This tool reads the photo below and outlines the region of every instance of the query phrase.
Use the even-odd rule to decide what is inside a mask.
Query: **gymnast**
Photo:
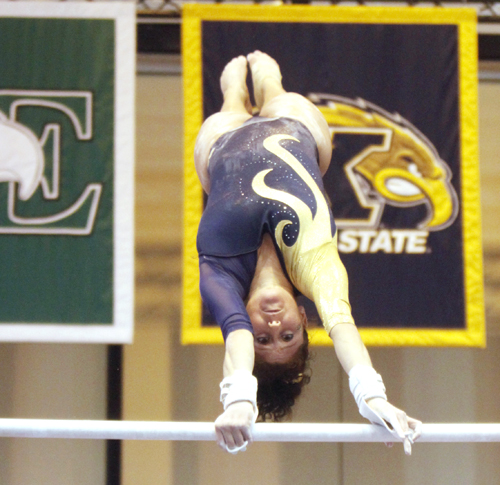
[[[307,320],[304,308],[297,305],[295,298],[299,292],[314,301],[326,331],[332,339],[337,357],[349,377],[349,384],[362,416],[389,429],[397,439],[403,441],[405,453],[410,454],[412,442],[420,436],[421,423],[388,403],[381,376],[373,369],[370,358],[354,323],[349,302],[347,274],[338,254],[336,228],[321,178],[325,173],[331,160],[332,146],[328,124],[316,106],[300,95],[286,92],[282,85],[279,65],[267,54],[257,51],[235,58],[226,65],[220,80],[223,99],[222,109],[205,121],[197,138],[194,157],[197,173],[208,199],[198,230],[197,244],[200,270],[200,291],[204,302],[221,328],[225,343],[221,397],[225,412],[215,421],[217,442],[224,449],[233,453],[244,449],[252,439],[252,427],[257,417],[279,421],[288,415],[303,386],[309,382]],[[250,67],[258,116],[254,116],[246,83],[247,63]]]

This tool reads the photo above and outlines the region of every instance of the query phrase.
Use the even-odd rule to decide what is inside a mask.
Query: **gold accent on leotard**
[[[283,242],[283,229],[293,223],[288,220],[280,221],[275,230],[275,238],[283,256],[288,275],[296,288],[315,303],[326,330],[329,334],[334,326],[340,323],[354,323],[348,297],[348,283],[347,274],[338,254],[336,237],[332,238],[329,209],[325,197],[312,177],[299,161],[287,150],[278,144],[283,140],[300,141],[289,135],[277,134],[264,139],[264,147],[292,168],[295,172],[311,190],[316,200],[317,209],[314,217],[308,205],[290,193],[268,187],[264,181],[265,176],[274,169],[267,169],[257,173],[252,182],[252,189],[262,197],[280,202],[291,207],[295,211],[300,222],[300,229],[296,242],[290,247]]]

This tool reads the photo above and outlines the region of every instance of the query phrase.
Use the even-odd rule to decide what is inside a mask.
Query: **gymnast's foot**
[[[257,106],[260,110],[264,104],[274,97],[285,92],[282,86],[281,81],[282,77],[278,63],[268,55],[257,50],[247,56],[251,71],[254,90],[254,95]]]
[[[222,92],[224,99],[223,107],[221,111],[242,111],[252,114],[252,107],[250,101],[248,89],[246,84],[247,68],[247,61],[244,56],[240,56],[231,60],[225,67],[221,75],[220,82]]]

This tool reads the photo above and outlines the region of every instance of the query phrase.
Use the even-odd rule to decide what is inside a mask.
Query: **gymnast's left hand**
[[[374,411],[378,413],[389,425],[397,436],[402,440],[404,447],[405,454],[411,455],[411,446],[421,435],[422,422],[411,417],[407,416],[405,412],[397,408],[385,400],[380,398],[375,398],[367,400],[368,406]],[[387,446],[392,446],[392,443],[386,443]]]
[[[254,420],[254,411],[252,403],[248,401],[236,402],[227,407],[226,411],[218,417],[215,423],[215,427],[217,443],[223,450],[233,454],[239,451],[245,451],[246,445],[252,442],[252,432]]]

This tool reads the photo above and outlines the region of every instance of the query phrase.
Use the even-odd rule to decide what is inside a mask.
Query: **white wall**
[[[106,419],[106,346],[66,344],[0,344],[0,412],[2,417],[17,418],[77,419]],[[105,483],[105,445],[104,441],[52,439],[13,439],[1,438],[0,443],[0,484],[5,485],[94,485]]]

